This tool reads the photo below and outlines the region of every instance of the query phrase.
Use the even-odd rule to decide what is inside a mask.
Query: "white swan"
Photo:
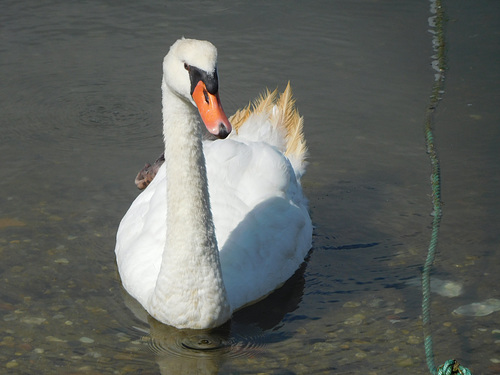
[[[306,150],[302,132],[302,119],[295,110],[290,87],[277,100],[275,91],[254,104],[236,113],[232,118],[234,131],[225,139],[203,141],[196,107],[208,131],[223,139],[233,130],[223,111],[218,97],[217,49],[207,41],[181,39],[172,45],[163,62],[162,96],[165,150],[165,161],[151,183],[134,201],[119,225],[115,250],[118,268],[124,288],[157,320],[174,327],[199,329],[216,327],[229,320],[233,311],[264,297],[284,283],[299,267],[311,246],[312,226],[300,184],[300,178],[305,169],[304,159]]]

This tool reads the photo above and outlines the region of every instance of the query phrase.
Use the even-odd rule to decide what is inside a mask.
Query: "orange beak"
[[[218,93],[212,94],[208,91],[205,84],[200,80],[197,84],[192,94],[192,96],[196,104],[203,122],[210,133],[222,139],[227,137],[232,130],[232,127],[223,110]]]

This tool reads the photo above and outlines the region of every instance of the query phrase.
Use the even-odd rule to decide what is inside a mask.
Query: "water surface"
[[[430,167],[424,144],[423,123],[434,79],[428,1],[338,0],[328,2],[150,1],[126,5],[119,2],[4,1],[0,18],[1,87],[0,180],[0,275],[0,368],[7,373],[256,374],[401,373],[427,374],[422,340],[419,277],[431,234]],[[222,100],[229,115],[268,88],[283,88],[290,79],[305,126],[310,153],[308,172],[303,181],[315,227],[314,246],[305,264],[284,287],[264,301],[236,315],[230,325],[207,336],[166,327],[151,319],[122,292],[113,253],[117,224],[138,192],[132,181],[145,162],[154,160],[162,151],[160,94],[161,62],[171,43],[181,36],[211,40],[218,48]],[[443,97],[435,116],[436,140],[442,167],[444,213],[433,277],[463,286],[456,298],[433,294],[432,313],[437,364],[454,357],[476,373],[499,372],[499,311],[480,317],[452,314],[457,307],[498,297],[499,213],[499,83],[498,50],[500,29],[497,2],[445,2],[448,69]],[[186,350],[186,345],[216,344],[215,351]]]

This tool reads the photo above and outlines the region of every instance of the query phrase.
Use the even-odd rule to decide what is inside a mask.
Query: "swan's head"
[[[218,92],[217,55],[217,50],[210,42],[183,38],[175,42],[171,47],[163,62],[164,84],[168,86],[172,92],[187,100],[197,107],[201,117],[208,131],[219,138],[226,138],[232,130],[231,126],[222,108]]]

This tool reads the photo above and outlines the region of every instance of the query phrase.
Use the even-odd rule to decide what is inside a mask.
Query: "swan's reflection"
[[[265,344],[286,338],[286,334],[276,332],[279,325],[287,314],[297,309],[303,295],[304,281],[305,262],[290,279],[280,288],[263,300],[236,312],[231,320],[224,325],[215,329],[207,330],[178,329],[161,323],[153,318],[131,297],[125,293],[125,303],[137,318],[150,325],[150,348],[156,355],[156,360],[162,375],[198,374],[217,375],[221,366],[228,358],[255,355]]]
[[[225,354],[231,350],[229,324],[213,330],[201,330],[179,329],[162,324],[149,316],[151,342],[150,346],[155,353],[161,374],[177,375],[180,374],[200,374],[207,375],[218,374],[220,366],[223,362]]]

